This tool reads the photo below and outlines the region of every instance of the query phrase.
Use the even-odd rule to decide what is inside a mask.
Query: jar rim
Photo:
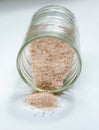
[[[80,74],[82,67],[82,63],[80,55],[78,51],[75,47],[75,46],[72,45],[71,41],[67,38],[63,40],[62,38],[54,36],[48,35],[50,36],[46,35],[48,36],[39,36],[32,39],[28,42],[27,42],[24,44],[23,45],[19,51],[17,58],[16,65],[17,65],[17,69],[20,75],[25,82],[27,84],[33,89],[37,91],[43,91],[44,92],[45,91],[55,93],[61,92],[67,89],[67,87],[68,89],[70,85],[71,86],[78,78]],[[21,72],[19,64],[20,59],[23,52],[26,47],[34,41],[40,38],[47,38],[49,37],[53,38],[51,37],[64,41],[64,43],[69,45],[75,52],[77,56],[79,63],[79,67],[78,72],[74,80],[65,85],[62,85],[64,86],[58,89],[50,90],[45,90],[38,87],[30,84],[25,78]]]

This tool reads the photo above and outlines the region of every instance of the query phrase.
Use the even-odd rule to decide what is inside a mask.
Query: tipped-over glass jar
[[[69,87],[76,81],[80,74],[82,65],[81,60],[79,49],[79,35],[75,21],[75,18],[73,13],[67,9],[63,7],[55,5],[50,5],[52,6],[47,6],[40,9],[35,13],[32,19],[30,26],[23,44],[18,54],[17,61],[17,67],[18,71],[22,78],[33,90],[40,91],[46,91],[55,93],[56,92],[60,92],[67,89]]]

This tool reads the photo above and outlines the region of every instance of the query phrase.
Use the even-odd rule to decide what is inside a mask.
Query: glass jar
[[[17,59],[17,68],[19,73],[22,78],[33,90],[42,91],[47,91],[42,89],[34,85],[33,80],[31,62],[31,56],[29,48],[30,44],[34,41],[41,38],[48,38],[50,37],[58,39],[69,45],[74,51],[75,52],[75,56],[70,70],[66,78],[63,83],[63,85],[61,88],[53,90],[46,90],[49,92],[54,92],[52,93],[64,91],[65,90],[73,84],[78,78],[80,74],[82,65],[81,60],[79,48],[79,35],[75,21],[75,17],[73,13],[67,9],[63,7],[55,5],[50,5],[52,6],[47,6],[40,9],[35,13],[31,21],[31,22],[30,26],[23,44],[18,54]]]

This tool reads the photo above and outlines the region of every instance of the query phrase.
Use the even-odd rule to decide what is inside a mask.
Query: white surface
[[[0,60],[0,117],[0,130],[52,130],[50,129],[61,130],[99,130],[99,35],[99,0],[74,0],[68,1],[70,0],[64,1],[56,0],[44,1],[36,0],[35,2],[31,0],[27,1],[10,1],[0,1]],[[59,115],[58,119],[53,118],[54,120],[50,118],[41,118],[41,122],[38,122],[36,118],[33,120],[25,116],[26,112],[22,113],[22,109],[14,106],[14,98],[16,102],[23,94],[28,93],[28,88],[21,80],[17,72],[16,67],[16,58],[18,51],[21,46],[28,28],[29,23],[34,12],[36,10],[43,6],[47,5],[49,4],[60,4],[66,7],[72,11],[76,16],[79,26],[81,49],[82,55],[83,67],[82,72],[78,81],[76,82],[74,87],[70,89],[67,93],[66,102],[67,108],[63,115]],[[19,105],[21,104],[16,104]]]

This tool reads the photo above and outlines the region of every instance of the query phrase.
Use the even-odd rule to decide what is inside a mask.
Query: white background
[[[0,130],[41,130],[49,130],[53,129],[58,130],[99,130],[99,0],[49,0],[51,1],[43,0],[26,0],[28,1],[22,0],[13,1],[9,0],[1,0],[0,3]],[[14,97],[16,92],[21,94],[25,87],[28,88],[21,80],[17,72],[16,67],[16,59],[18,51],[21,46],[28,28],[31,18],[35,11],[40,8],[49,4],[59,4],[64,6],[71,10],[76,16],[79,28],[80,35],[81,53],[82,58],[83,66],[82,72],[78,80],[75,84],[73,88],[68,91],[68,97],[72,99],[68,102],[71,102],[71,107],[69,111],[64,112],[64,117],[56,120],[52,122],[50,120],[46,123],[39,123],[36,121],[34,122],[30,121],[26,121],[18,115],[14,113],[12,115],[11,106],[9,107],[9,103],[10,99]]]

